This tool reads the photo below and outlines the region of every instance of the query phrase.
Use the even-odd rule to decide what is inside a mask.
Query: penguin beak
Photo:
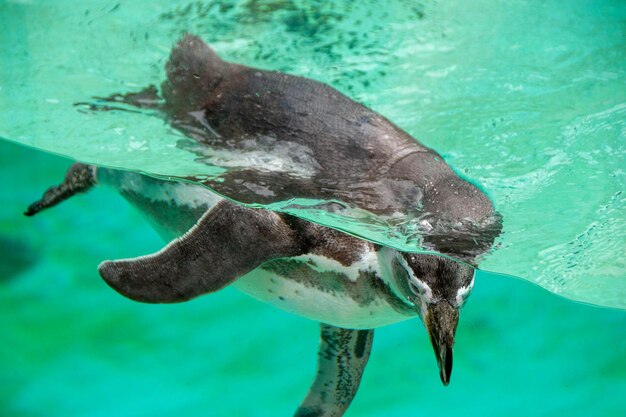
[[[452,350],[454,343],[454,339],[459,317],[459,311],[450,305],[448,302],[443,301],[438,303],[429,305],[426,310],[426,318],[425,323],[435,353],[439,368],[441,380],[445,387],[449,384],[452,368],[453,359]]]

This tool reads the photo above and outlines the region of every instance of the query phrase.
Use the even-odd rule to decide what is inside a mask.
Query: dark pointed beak
[[[446,387],[449,383],[452,369],[454,339],[459,317],[459,311],[453,307],[447,302],[443,301],[438,303],[429,305],[426,311],[425,323],[435,353],[439,368],[442,382]]]

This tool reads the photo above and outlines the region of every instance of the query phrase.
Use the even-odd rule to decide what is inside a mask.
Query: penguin
[[[419,316],[429,335],[444,386],[449,384],[452,368],[452,354],[459,313],[473,289],[475,268],[501,232],[501,220],[489,198],[474,185],[458,176],[433,149],[426,147],[384,117],[322,83],[296,76],[225,62],[199,37],[187,34],[174,46],[166,67],[167,78],[161,86],[161,96],[153,85],[138,93],[117,94],[101,99],[107,105],[118,102],[154,109],[189,139],[177,143],[212,164],[229,168],[218,177],[157,178],[140,173],[74,163],[62,183],[47,190],[24,214],[31,216],[74,195],[89,191],[96,184],[110,185],[141,211],[169,244],[156,253],[140,257],[102,262],[97,269],[108,285],[127,298],[146,303],[172,303],[185,301],[232,285],[259,300],[322,323],[316,378],[295,416],[342,416],[355,396],[372,347],[374,328]],[[439,254],[403,252],[288,214],[245,204],[269,204],[296,198],[332,200],[382,216],[418,218],[424,247]]]

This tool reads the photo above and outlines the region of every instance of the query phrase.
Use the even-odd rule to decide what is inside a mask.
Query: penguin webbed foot
[[[97,102],[74,102],[74,106],[85,108],[92,111],[123,111],[136,113],[140,113],[140,110],[134,110],[133,108],[144,110],[161,110],[164,104],[164,100],[159,94],[157,87],[154,85],[150,85],[137,92],[121,93],[117,93],[104,97],[94,96],[93,98]]]
[[[62,183],[56,186],[51,187],[46,190],[41,198],[30,205],[23,214],[27,216],[32,216],[43,210],[54,206],[76,194],[86,192],[95,185],[95,167],[93,166],[81,163],[74,163],[68,170]]]
[[[93,97],[96,99],[107,102],[118,103],[122,103],[140,108],[157,108],[162,104],[163,100],[160,96],[156,86],[151,84],[138,92],[133,92],[122,94],[119,93],[111,95],[107,97]]]
[[[368,361],[372,346],[374,330],[355,330],[340,328],[322,323],[318,360],[317,374],[307,395],[295,413],[293,417],[341,417],[346,411],[356,394],[366,365]]]

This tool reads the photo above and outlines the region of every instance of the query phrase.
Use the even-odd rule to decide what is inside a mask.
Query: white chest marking
[[[265,172],[276,172],[299,178],[311,178],[323,169],[315,158],[313,150],[305,145],[286,140],[279,140],[269,136],[260,135],[239,141],[234,149],[210,148],[199,146],[193,147],[193,151],[203,155],[203,161],[209,164],[225,168],[250,168]]]
[[[346,294],[339,292],[328,292],[275,274],[262,268],[258,268],[232,283],[235,287],[260,301],[270,304],[284,310],[313,320],[340,327],[355,329],[370,329],[387,325],[412,318],[412,315],[402,314],[397,311],[382,298],[376,299],[366,305],[360,304]]]
[[[399,255],[398,259],[403,268],[407,271],[409,278],[409,286],[411,290],[419,299],[418,304],[420,308],[420,317],[425,320],[427,306],[434,301],[433,292],[431,288],[424,282],[417,277],[411,268],[403,257]]]
[[[186,206],[191,208],[206,207],[210,208],[223,199],[223,198],[204,187],[196,184],[172,181],[159,180],[129,171],[114,170],[103,168],[98,168],[98,181],[116,188],[121,192],[129,192],[141,196],[150,201],[167,203],[173,206]]]
[[[320,272],[332,272],[346,276],[350,281],[355,282],[359,277],[360,272],[371,272],[376,273],[380,278],[382,275],[377,254],[373,251],[365,251],[359,260],[348,266],[343,265],[339,261],[320,255],[311,254],[303,255],[293,258],[307,263],[314,270]]]
[[[468,286],[460,288],[457,292],[455,301],[458,307],[462,307],[467,297],[472,290],[474,285],[474,280],[472,280]]]

